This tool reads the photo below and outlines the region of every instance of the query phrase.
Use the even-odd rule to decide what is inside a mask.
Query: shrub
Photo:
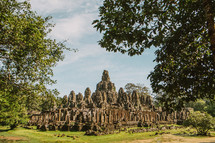
[[[191,126],[197,130],[197,134],[200,135],[207,135],[210,129],[214,129],[215,127],[215,118],[214,118],[209,114],[204,112],[196,111],[197,112],[192,112],[189,116],[189,117],[184,123],[185,126]]]

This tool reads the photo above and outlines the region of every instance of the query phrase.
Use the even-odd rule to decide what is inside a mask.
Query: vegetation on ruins
[[[191,108],[195,111],[207,112],[209,114],[214,117],[215,117],[215,102],[214,100],[202,99],[197,99],[197,101],[191,101],[187,103],[185,103],[185,107],[187,108]],[[154,96],[154,105],[157,107],[162,107],[165,111],[166,106],[165,105],[165,101],[167,99],[163,97],[165,96],[161,96],[165,93],[159,93]]]
[[[133,84],[135,83],[127,83],[124,88],[127,94],[132,94],[133,91],[136,91],[139,95],[144,96],[144,98],[148,97],[150,98],[154,98],[149,88],[144,85],[144,84],[139,83]],[[156,107],[160,107],[156,100],[153,100],[151,99]]]
[[[12,128],[17,126],[20,123],[26,122],[26,110],[39,110],[44,98],[49,99],[54,99],[54,95],[58,92],[50,90],[45,87],[56,82],[50,78],[54,75],[52,69],[60,60],[63,60],[63,50],[67,49],[62,42],[58,42],[47,37],[53,26],[53,24],[49,23],[50,17],[42,17],[31,10],[30,2],[21,2],[14,0],[1,0],[0,3],[0,67],[1,65],[0,74],[0,124],[5,125],[10,125]]]
[[[200,135],[207,135],[210,129],[215,129],[215,118],[210,115],[209,114],[204,112],[197,111],[192,113],[189,116],[189,117],[184,123],[185,126],[190,126],[194,127],[197,131],[197,134]]]
[[[150,91],[148,87],[144,86],[144,84],[136,83],[138,84],[131,83],[127,83],[124,88],[125,88],[125,89],[127,93],[127,94],[132,93],[135,89],[139,94],[143,94],[151,96],[150,95]]]
[[[190,107],[194,109],[194,111],[206,112],[212,116],[215,117],[215,102],[212,102],[208,100],[198,100],[195,102],[188,102],[190,103],[186,104],[186,107]]]
[[[143,1],[139,0],[104,0],[103,5],[99,9],[99,19],[93,22],[95,28],[103,34],[103,38],[99,42],[100,46],[104,48],[108,51],[127,53],[131,56],[135,55],[139,55],[143,53],[145,49],[155,47],[157,48],[155,61],[157,64],[149,76],[154,93],[163,93],[161,98],[166,99],[160,101],[168,108],[182,108],[186,102],[195,101],[198,99],[206,99],[215,100],[215,32],[214,21],[215,13],[214,9],[215,5],[215,1],[211,0],[173,0],[169,1],[165,0],[147,0]]]

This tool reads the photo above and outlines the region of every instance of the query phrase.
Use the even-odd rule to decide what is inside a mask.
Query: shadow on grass
[[[0,129],[0,132],[7,132],[11,130],[12,129]]]
[[[192,134],[185,134],[181,133],[177,133],[172,135],[183,137],[215,137],[215,136],[210,134],[211,135],[207,135],[203,136],[205,135]],[[213,142],[211,143],[215,143],[215,141]]]

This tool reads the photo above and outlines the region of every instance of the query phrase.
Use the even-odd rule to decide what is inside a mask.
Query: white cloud
[[[73,0],[30,0],[31,5],[34,10],[39,11],[39,13],[48,14],[55,12],[62,11],[62,10],[64,11],[69,9],[71,9],[69,10],[74,9],[80,5],[81,5],[81,3],[85,0],[77,0],[79,1]]]
[[[48,15],[52,13],[63,12],[73,12],[78,10],[78,11],[82,10],[84,12],[88,12],[95,11],[95,7],[97,10],[100,3],[101,5],[101,1],[99,0],[90,0],[90,3],[89,0],[30,0],[30,2],[32,6],[33,10],[37,11],[41,14],[48,14]]]
[[[52,32],[50,33],[51,37],[56,39],[59,40],[68,40],[68,39],[73,42],[79,40],[82,36],[86,36],[88,34],[92,34],[96,32],[92,25],[92,21],[97,18],[98,12],[99,3],[102,1],[98,0],[93,0],[89,2],[88,0],[36,0],[30,0],[31,6],[32,4],[32,9],[41,15],[46,16],[50,15],[53,16],[52,22],[56,24],[54,28],[52,28]]]
[[[95,31],[92,26],[91,24],[94,18],[94,15],[92,14],[79,14],[81,15],[76,15],[72,17],[69,17],[61,19],[58,19],[54,22],[56,22],[56,26],[53,29],[51,33],[52,37],[53,37],[59,40],[68,40],[74,42],[78,40],[83,36],[86,36],[87,34],[91,34],[95,33]]]
[[[88,60],[85,60],[86,62],[89,61],[89,58],[95,58],[94,60],[98,59],[99,55],[101,57],[106,54],[105,50],[101,48],[96,44],[88,44],[86,45],[82,45],[80,48],[77,44],[78,50],[78,52],[67,52],[66,55],[65,59],[58,64],[58,67],[66,66],[70,64],[76,63],[80,63],[82,59],[87,59],[88,57]]]

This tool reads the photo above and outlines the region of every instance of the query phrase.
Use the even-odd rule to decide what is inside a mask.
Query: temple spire
[[[105,81],[109,82],[110,80],[109,74],[107,70],[104,70],[103,73],[102,77],[102,81]]]

